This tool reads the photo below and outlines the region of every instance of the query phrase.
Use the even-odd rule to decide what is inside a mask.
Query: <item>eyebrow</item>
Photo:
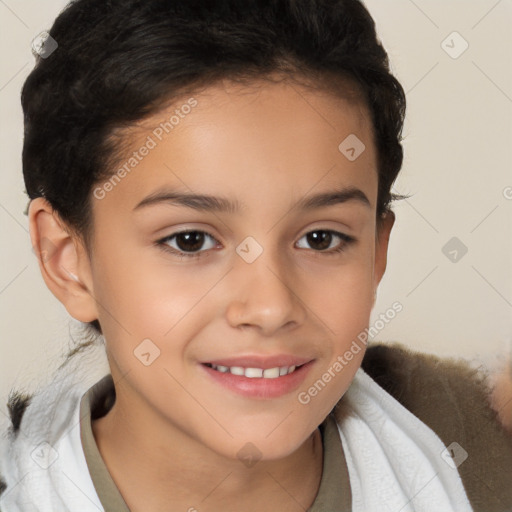
[[[244,205],[238,201],[225,198],[208,195],[188,193],[182,193],[166,189],[162,189],[154,192],[145,198],[136,205],[133,210],[138,210],[151,205],[164,204],[169,203],[194,209],[199,211],[212,212],[216,212],[237,213],[242,210]],[[357,202],[371,208],[371,204],[368,198],[363,191],[355,187],[347,187],[302,198],[292,207],[301,210],[310,210],[353,201]]]

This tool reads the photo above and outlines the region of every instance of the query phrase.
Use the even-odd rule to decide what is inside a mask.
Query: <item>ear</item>
[[[387,254],[390,234],[395,221],[395,214],[391,211],[389,211],[384,214],[380,223],[377,227],[376,238],[374,274],[374,285],[375,295],[378,286],[385,272],[387,264]]]
[[[31,200],[28,211],[30,237],[34,253],[38,257],[41,274],[47,286],[56,298],[63,304],[70,315],[81,322],[89,322],[98,318],[96,303],[93,296],[92,281],[89,258],[82,243],[65,224],[46,199],[39,197]]]

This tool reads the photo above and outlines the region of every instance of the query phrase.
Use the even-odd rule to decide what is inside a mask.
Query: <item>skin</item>
[[[508,434],[512,436],[512,358],[509,357],[509,359],[502,369],[496,369],[491,378],[492,393],[491,398],[491,406],[497,413],[498,418],[501,422]]]
[[[28,212],[33,246],[38,248],[45,237],[55,246],[50,259],[39,261],[45,283],[73,317],[84,322],[100,319],[117,395],[112,411],[92,424],[99,450],[131,511],[182,510],[217,511],[229,509],[303,511],[313,503],[320,483],[323,455],[318,426],[345,393],[362,361],[365,346],[308,404],[299,403],[298,393],[312,387],[368,325],[377,287],[385,271],[388,240],[395,216],[388,214],[378,232],[376,222],[377,158],[368,111],[359,103],[294,84],[263,82],[250,87],[223,82],[194,95],[199,104],[103,199],[94,199],[92,258],[42,197],[32,201]],[[279,398],[262,399],[239,396],[214,382],[198,364],[202,361],[251,354],[294,354],[316,360],[300,388]],[[246,206],[239,212],[203,212],[168,203],[133,210],[140,201],[162,186],[237,200]],[[181,258],[156,246],[155,242],[184,228],[204,231],[216,239],[205,237],[200,258]],[[292,208],[295,202],[313,194],[332,191],[336,187],[357,187],[368,197],[369,205],[353,200],[308,211]],[[129,130],[131,148],[124,161],[141,146],[156,126],[174,113],[174,105]],[[345,243],[334,234],[327,249],[304,235],[334,229],[357,239],[337,254],[331,250]],[[367,147],[355,161],[349,161],[337,147],[350,134],[355,134]],[[234,250],[249,235],[264,249],[255,262],[247,263]],[[161,353],[148,367],[134,356],[134,350],[148,337]],[[236,453],[250,441],[262,457],[251,468],[242,463]],[[166,243],[176,250],[180,247],[176,238]]]

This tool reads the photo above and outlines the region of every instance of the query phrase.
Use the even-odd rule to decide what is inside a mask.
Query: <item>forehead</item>
[[[165,184],[184,191],[236,197],[241,204],[248,205],[254,199],[265,197],[268,202],[286,202],[289,197],[295,199],[316,187],[323,190],[328,187],[355,186],[366,190],[373,207],[376,200],[377,180],[377,163],[369,113],[357,94],[350,90],[342,91],[345,97],[338,97],[329,92],[285,81],[275,83],[263,81],[243,85],[224,80],[195,94],[184,96],[156,114],[138,123],[120,135],[130,142],[113,171],[124,167],[123,179],[112,188],[103,204],[117,201],[133,208],[141,199]],[[142,151],[145,146],[152,149]]]

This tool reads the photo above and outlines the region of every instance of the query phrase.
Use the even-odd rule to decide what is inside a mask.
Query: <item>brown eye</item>
[[[175,233],[166,237],[158,242],[159,245],[167,247],[170,251],[186,256],[199,256],[200,254],[208,249],[215,247],[217,240],[207,233],[202,231],[193,230],[192,230]],[[209,247],[204,248],[205,241],[212,240]]]
[[[345,249],[346,246],[355,241],[356,240],[352,237],[343,233],[332,230],[323,230],[320,229],[309,232],[300,239],[305,239],[310,248],[317,252],[325,252],[326,254],[330,254],[340,252]]]
[[[331,232],[326,231],[313,231],[306,235],[307,240],[310,246],[319,250],[323,250],[329,248],[331,242],[333,237]]]
[[[175,236],[177,245],[180,250],[193,252],[199,250],[202,246],[204,242],[204,233],[197,231],[192,231],[178,234]]]

